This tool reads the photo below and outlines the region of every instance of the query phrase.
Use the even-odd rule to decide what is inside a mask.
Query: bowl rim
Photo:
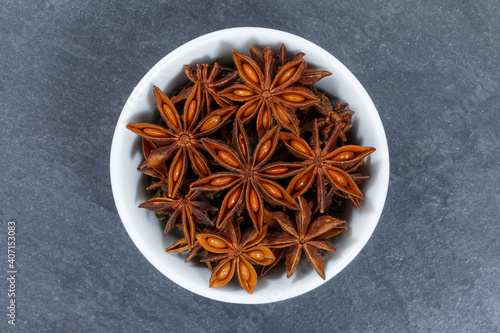
[[[239,27],[215,31],[198,37],[178,47],[166,55],[151,68],[137,84],[128,98],[120,114],[113,136],[110,155],[110,174],[112,191],[118,213],[123,224],[134,244],[152,265],[164,275],[178,285],[201,296],[224,302],[244,304],[262,304],[289,299],[306,293],[327,282],[343,270],[362,250],[370,238],[380,218],[386,199],[388,189],[390,168],[388,147],[386,135],[378,112],[373,102],[363,86],[349,69],[334,56],[316,44],[299,36],[286,32],[274,29],[255,27]],[[378,176],[382,188],[378,195],[377,202],[382,202],[376,208],[372,217],[375,222],[370,224],[362,239],[356,242],[356,246],[347,255],[346,259],[342,261],[340,265],[336,266],[335,271],[325,281],[319,278],[317,282],[311,283],[306,287],[293,290],[288,295],[281,295],[275,299],[258,298],[240,299],[234,297],[230,299],[205,292],[208,287],[208,281],[205,289],[187,284],[185,280],[174,275],[168,274],[162,264],[153,259],[150,251],[132,230],[131,225],[125,213],[124,203],[120,198],[121,194],[117,185],[119,175],[115,172],[119,158],[119,152],[118,147],[123,135],[127,117],[128,105],[138,96],[144,93],[144,89],[151,89],[150,82],[163,68],[170,60],[181,56],[202,40],[211,39],[217,40],[229,34],[251,34],[255,35],[266,34],[275,34],[278,40],[296,39],[305,45],[304,49],[309,53],[319,53],[322,57],[327,57],[339,68],[343,69],[343,74],[348,76],[350,82],[362,96],[367,107],[372,111],[372,123],[381,139],[381,144],[377,144],[377,152],[381,157],[383,171]]]

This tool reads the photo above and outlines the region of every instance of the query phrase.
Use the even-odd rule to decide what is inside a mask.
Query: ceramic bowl
[[[355,258],[370,238],[379,220],[384,204],[388,187],[389,173],[389,158],[386,137],[378,112],[364,88],[351,72],[335,57],[320,47],[305,39],[286,32],[261,28],[234,28],[210,33],[195,39],[179,47],[160,60],[139,82],[126,102],[118,121],[113,138],[110,161],[111,183],[116,206],[124,226],[136,246],[151,264],[172,281],[190,291],[215,300],[234,303],[254,304],[274,302],[291,298],[308,292],[330,280]],[[253,294],[249,294],[234,281],[221,288],[209,288],[210,272],[204,264],[192,262],[185,264],[185,254],[165,253],[165,249],[176,240],[173,235],[163,236],[162,226],[153,213],[145,209],[138,208],[139,204],[149,199],[151,195],[145,189],[148,178],[136,170],[143,160],[140,137],[125,128],[128,122],[152,122],[158,117],[153,91],[153,84],[168,92],[180,85],[187,83],[183,68],[184,64],[194,65],[198,63],[231,62],[231,51],[236,50],[248,55],[250,44],[262,48],[268,45],[278,53],[281,43],[285,43],[289,57],[301,51],[306,53],[305,59],[310,67],[328,70],[334,74],[316,83],[318,88],[341,101],[349,103],[349,108],[356,112],[352,120],[354,127],[349,133],[354,144],[376,147],[377,151],[366,159],[362,172],[372,176],[360,186],[365,196],[361,209],[353,209],[348,205],[343,217],[348,219],[348,231],[332,239],[337,251],[324,255],[326,280],[321,279],[304,257],[293,277],[287,279],[284,267],[276,268],[263,278],[259,278]]]

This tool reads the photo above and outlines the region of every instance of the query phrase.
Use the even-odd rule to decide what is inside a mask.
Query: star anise
[[[241,237],[239,224],[234,227],[232,221],[226,224],[226,229],[222,232],[223,236],[211,233],[199,234],[196,237],[202,247],[210,252],[200,261],[205,262],[219,261],[215,268],[210,279],[210,287],[220,287],[225,285],[231,280],[235,273],[239,284],[243,288],[249,293],[252,294],[257,281],[257,275],[253,265],[270,265],[275,259],[271,250],[267,247],[258,245],[266,235],[267,229],[267,225],[259,232],[253,228],[248,228]]]
[[[351,195],[338,190],[334,187],[332,187],[331,191],[332,193],[328,195],[331,196],[335,195],[342,198],[350,200],[354,207],[358,209],[361,208],[360,202],[359,201],[360,199]],[[345,170],[351,177],[357,185],[359,184],[364,180],[369,178],[371,177],[367,175],[363,175],[359,173],[353,174],[350,173],[353,172],[363,163],[357,164]]]
[[[138,168],[138,172],[139,171],[147,175],[159,179],[146,188],[146,190],[154,190],[161,187],[162,191],[166,194],[168,192],[167,181],[167,171],[165,166],[166,165],[162,164],[154,167],[148,167]],[[146,160],[152,151],[158,147],[154,142],[143,137],[142,139],[143,155]]]
[[[217,209],[206,202],[197,200],[200,197],[201,193],[197,191],[189,191],[184,198],[179,198],[175,199],[167,197],[155,197],[139,205],[140,208],[145,208],[160,214],[170,213],[170,217],[166,224],[164,231],[164,235],[168,233],[179,219],[180,217],[182,221],[182,230],[185,236],[189,248],[193,248],[195,240],[195,227],[194,218],[199,222],[209,226],[213,226],[212,221],[208,218],[204,212],[211,211],[217,211]]]
[[[257,114],[257,122],[256,127],[260,138],[272,127],[275,119],[283,127],[297,134],[299,130],[294,112],[297,107],[303,107],[311,105],[318,101],[314,94],[305,87],[294,85],[301,77],[306,67],[306,62],[301,58],[278,67],[276,74],[275,55],[269,46],[263,50],[261,66],[253,59],[237,51],[233,51],[233,59],[238,71],[238,75],[244,84],[237,83],[221,91],[220,95],[234,101],[245,102],[239,109],[236,116],[246,123]]]
[[[324,262],[321,253],[324,251],[336,251],[335,247],[329,242],[322,238],[334,229],[337,231],[347,227],[346,222],[329,216],[328,218],[320,217],[310,224],[312,213],[305,199],[298,196],[299,209],[296,213],[296,221],[294,224],[289,216],[282,212],[274,212],[273,215],[280,225],[283,230],[268,236],[261,244],[273,248],[285,248],[286,257],[285,261],[287,272],[287,277],[290,278],[295,271],[300,261],[303,250],[307,259],[311,265],[322,278],[326,280],[324,269]]]
[[[201,177],[207,176],[210,172],[206,158],[200,153],[199,149],[203,149],[199,139],[214,132],[223,125],[234,112],[237,106],[231,106],[219,109],[211,113],[198,122],[201,109],[201,95],[198,82],[185,102],[184,111],[181,119],[173,104],[167,96],[163,94],[159,88],[154,87],[158,110],[168,128],[157,125],[142,123],[136,124],[128,123],[127,128],[143,137],[163,145],[150,153],[147,159],[141,166],[141,170],[147,168],[154,168],[162,164],[175,153],[169,169],[168,180],[168,197],[175,197],[178,190],[184,179],[187,169],[188,155],[192,170]]]
[[[213,174],[192,183],[191,188],[195,190],[218,191],[230,189],[223,200],[216,225],[218,228],[222,228],[228,219],[233,215],[243,202],[244,197],[246,202],[246,209],[257,231],[261,232],[263,225],[264,206],[263,199],[274,205],[284,206],[293,209],[298,209],[297,204],[287,192],[277,183],[270,180],[287,177],[295,174],[303,169],[303,165],[297,163],[277,162],[266,165],[266,163],[272,156],[278,143],[279,133],[279,125],[274,126],[258,143],[252,157],[247,135],[240,120],[235,118],[233,133],[233,145],[236,149],[230,147],[220,141],[204,138],[200,140],[210,154],[218,163],[229,171]]]
[[[261,270],[260,275],[263,276],[267,274],[270,270],[278,264],[281,260],[285,254],[286,248],[272,248],[272,252],[275,257],[275,261],[269,265],[263,266]]]
[[[337,226],[324,233],[320,234],[319,237],[325,240],[334,236],[342,232],[347,230],[347,221],[341,221],[329,215],[318,216],[318,223],[329,223],[329,221],[333,222],[337,224]],[[273,248],[272,250],[274,255],[276,259],[272,264],[262,267],[261,276],[263,276],[277,264],[282,258],[285,254],[286,248]],[[308,204],[308,206],[311,211],[311,217],[318,213],[318,207],[317,200],[313,198]],[[268,211],[268,214],[272,216],[273,223],[273,227],[282,230],[279,224],[275,218]],[[332,194],[326,199],[331,200]],[[329,200],[327,204],[329,206]],[[268,237],[270,234],[268,231]]]
[[[334,108],[333,106],[328,98],[323,94],[318,92],[320,101],[314,106],[316,110],[325,117],[319,120],[319,125],[324,138],[327,139],[337,124],[340,124],[342,130],[339,134],[339,138],[344,142],[348,141],[345,134],[352,126],[350,121],[355,112],[349,109],[347,109],[348,103],[338,103]]]
[[[329,71],[323,70],[318,70],[306,68],[303,72],[299,80],[297,80],[296,84],[305,85],[312,85],[320,80],[325,77],[333,74]],[[288,62],[288,56],[286,52],[286,48],[284,44],[282,44],[279,52],[277,56],[279,66],[282,66]],[[306,53],[300,52],[293,57],[292,62],[302,59]]]
[[[325,200],[327,195],[326,190],[326,183],[325,176],[331,186],[335,187],[338,191],[363,200],[363,195],[350,175],[344,170],[361,162],[368,155],[375,151],[375,148],[369,147],[362,147],[354,145],[346,145],[332,151],[332,147],[336,144],[337,139],[342,127],[338,124],[322,150],[319,135],[318,123],[316,119],[311,137],[312,149],[304,139],[290,133],[281,132],[280,136],[283,142],[293,155],[303,160],[306,169],[295,176],[288,185],[287,190],[293,198],[300,196],[310,188],[315,178],[317,187],[316,189],[320,212],[323,213],[326,207]]]
[[[188,242],[188,237],[184,237],[179,239],[169,246],[164,252],[171,253],[180,253],[190,251],[185,260],[186,263],[190,261],[198,255],[199,255],[202,249],[203,249],[205,257],[208,253],[208,251],[202,247],[197,238],[195,238],[192,248],[189,247]],[[204,224],[195,224],[195,236],[198,234],[211,233],[215,232],[215,228]],[[213,273],[213,267],[212,262],[206,262],[206,264]],[[182,230],[182,226],[176,225]]]
[[[237,71],[234,71],[223,76],[223,68],[218,63],[214,63],[212,67],[207,64],[198,64],[196,70],[188,65],[184,65],[184,69],[187,77],[195,84],[200,82],[199,88],[202,94],[202,115],[205,115],[211,112],[213,107],[214,102],[221,107],[226,107],[232,104],[231,102],[218,94],[221,89],[233,83],[238,77]],[[195,86],[194,84],[190,86],[186,87],[177,95],[170,100],[174,103],[179,102],[188,98]]]

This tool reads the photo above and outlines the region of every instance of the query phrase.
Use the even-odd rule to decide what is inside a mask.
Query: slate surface
[[[1,252],[0,331],[39,332],[124,332],[159,331],[218,332],[292,331],[399,332],[500,332],[500,148],[499,129],[500,7],[497,0],[461,1],[372,1],[316,1],[310,4],[296,1],[155,1],[46,1],[42,4],[4,0],[0,2],[0,177]],[[279,303],[249,306],[226,304],[202,298],[175,285],[150,265],[133,244],[122,225],[114,205],[109,181],[109,154],[114,127],[126,99],[143,75],[168,52],[196,37],[215,30],[238,26],[260,26],[283,30],[305,37],[332,53],[356,75],[374,100],[386,129],[391,157],[390,187],[383,215],[370,241],[357,258],[334,279],[306,295]],[[16,327],[7,324],[7,221],[16,220],[17,277],[16,282]]]

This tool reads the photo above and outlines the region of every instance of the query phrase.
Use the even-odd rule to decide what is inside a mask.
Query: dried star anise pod
[[[322,135],[325,140],[329,137],[331,133],[337,124],[339,124],[342,130],[339,134],[339,138],[344,142],[348,141],[345,134],[353,125],[349,123],[355,112],[349,109],[347,109],[348,103],[338,103],[334,108],[328,97],[321,93],[315,88],[313,88],[320,101],[313,107],[321,114],[325,116],[319,120],[319,126],[320,126]]]
[[[277,263],[281,261],[281,260],[285,254],[286,248],[272,248],[272,252],[275,257],[275,261],[269,265],[264,266],[262,267],[260,275],[263,276],[267,274],[272,268],[276,266]]]
[[[139,205],[140,208],[145,208],[160,214],[170,213],[170,217],[166,224],[164,231],[165,236],[170,231],[180,217],[182,221],[182,230],[185,236],[189,248],[193,248],[195,241],[195,224],[194,219],[201,223],[205,224],[209,226],[213,226],[212,221],[208,218],[204,212],[211,211],[217,211],[217,209],[206,202],[197,200],[202,193],[195,191],[189,191],[184,198],[179,198],[175,199],[167,197],[159,197],[153,198]]]
[[[317,236],[325,240],[334,236],[342,232],[347,230],[347,221],[339,220],[331,216],[327,215],[323,215],[318,217],[317,216],[318,223],[322,224],[335,223],[336,226],[325,232]],[[274,255],[276,259],[272,264],[262,267],[261,276],[263,276],[277,264],[282,258],[285,254],[286,248],[273,248],[272,250]],[[308,203],[308,206],[311,211],[312,216],[318,213],[318,207],[317,200],[314,199]],[[272,217],[274,223],[273,226],[275,228],[282,230],[282,229],[276,219]],[[268,231],[268,236],[270,236],[274,233]],[[331,200],[332,193],[327,198]],[[274,225],[277,224],[277,226]]]
[[[252,294],[257,281],[257,275],[253,265],[260,265],[262,266],[271,264],[275,259],[270,249],[259,244],[265,236],[267,231],[267,225],[259,233],[253,228],[248,228],[241,236],[239,223],[234,226],[231,220],[221,235],[211,233],[199,234],[196,237],[203,248],[210,252],[200,261],[205,262],[219,261],[215,268],[210,279],[210,287],[220,287],[226,285],[232,278],[236,274],[238,282],[243,289]]]
[[[329,191],[332,192],[327,195],[331,197],[335,195],[342,198],[350,200],[354,207],[358,209],[361,208],[360,202],[359,201],[360,199],[351,195],[338,190],[334,187]],[[351,177],[357,185],[361,183],[364,180],[369,178],[371,177],[367,175],[363,175],[359,173],[353,174],[350,173],[353,172],[363,163],[359,163],[345,170],[346,172],[350,174]]]
[[[179,239],[169,246],[164,252],[171,253],[180,253],[190,251],[185,260],[186,263],[190,262],[193,258],[200,254],[201,250],[203,249],[205,257],[208,253],[208,251],[202,247],[197,238],[195,238],[192,248],[189,247],[187,236]],[[215,232],[215,228],[204,224],[195,224],[195,231],[194,235],[200,234],[211,233]],[[206,264],[213,273],[213,267],[212,262],[206,262]],[[183,227],[177,225],[181,231]]]
[[[340,124],[342,130],[339,135],[339,139],[343,142],[347,141],[346,133],[352,126],[350,121],[355,112],[347,108],[348,103],[337,103],[335,107],[332,104],[327,94],[320,92],[315,86],[311,85],[309,87],[320,101],[310,107],[303,108],[299,108],[296,113],[301,125],[301,132],[312,132],[313,124],[317,117],[321,135],[325,142],[330,137],[331,133],[337,124]],[[319,117],[315,116],[317,112],[321,116]]]
[[[315,178],[316,180],[316,189],[320,213],[325,212],[326,190],[326,183],[325,176],[331,185],[341,192],[363,200],[363,195],[350,175],[345,170],[350,167],[359,163],[368,155],[375,151],[375,148],[369,147],[362,147],[354,145],[346,145],[332,151],[341,130],[340,125],[337,125],[334,131],[322,150],[319,135],[318,123],[315,119],[312,138],[311,136],[312,149],[303,138],[290,133],[280,133],[281,139],[292,154],[305,161],[301,162],[306,165],[306,169],[295,176],[288,185],[287,190],[293,198],[300,196],[310,188]]]
[[[217,62],[212,67],[207,64],[198,64],[196,70],[188,65],[184,65],[185,73],[188,78],[195,84],[200,82],[199,88],[202,94],[202,115],[205,115],[211,112],[213,107],[213,101],[220,107],[226,107],[232,104],[230,101],[218,95],[219,91],[223,88],[233,83],[238,77],[237,71],[234,71],[223,76],[223,69]],[[179,102],[188,98],[195,86],[194,84],[190,86],[186,87],[177,95],[170,100],[174,103]]]
[[[262,244],[272,248],[284,248],[286,253],[286,258],[285,262],[287,271],[287,277],[290,278],[295,271],[300,261],[303,250],[307,259],[311,265],[321,277],[325,280],[324,263],[321,253],[324,251],[336,251],[335,247],[329,242],[322,238],[334,229],[341,229],[346,228],[346,222],[329,216],[328,218],[320,217],[311,223],[311,210],[304,198],[298,196],[299,209],[296,213],[296,221],[294,224],[289,216],[282,212],[274,212],[273,215],[280,225],[283,230],[274,233],[268,236],[263,240]]]
[[[247,211],[250,216],[256,230],[260,232],[263,226],[264,205],[263,199],[270,203],[294,209],[298,208],[297,204],[287,192],[277,183],[270,180],[287,177],[295,174],[303,169],[303,165],[295,163],[277,162],[267,165],[266,164],[274,152],[278,143],[279,131],[279,126],[273,127],[258,143],[252,156],[248,139],[240,119],[235,119],[233,134],[233,143],[234,149],[219,141],[203,138],[202,143],[210,154],[218,163],[229,171],[217,173],[193,182],[190,187],[195,190],[212,191],[218,191],[230,189],[223,200],[216,225],[219,228],[223,228],[226,222],[236,212],[245,197]]]
[[[259,65],[255,60],[237,51],[233,51],[233,59],[238,71],[238,75],[244,84],[237,83],[221,91],[220,95],[231,100],[244,103],[239,109],[236,116],[246,123],[257,115],[256,127],[260,138],[272,127],[275,119],[283,127],[297,134],[299,130],[294,112],[297,107],[303,107],[311,105],[318,101],[314,94],[305,87],[294,85],[301,77],[306,67],[306,62],[302,59],[283,64],[275,74],[275,55],[269,46],[263,50],[262,57],[263,64]]]
[[[325,77],[333,74],[329,71],[323,70],[318,70],[305,68],[301,76],[295,83],[301,85],[312,85],[320,80]],[[255,46],[250,46],[249,50],[251,54],[253,60],[258,64],[262,71],[266,70],[265,69],[265,63],[263,55]],[[278,66],[282,66],[289,62],[288,56],[286,52],[286,48],[284,44],[281,44],[280,51],[277,55]],[[302,59],[306,53],[300,52],[293,57],[292,62]],[[274,75],[278,69],[274,65],[271,72]]]
[[[167,180],[167,171],[165,166],[166,165],[162,164],[155,167],[150,167],[138,168],[138,172],[139,171],[147,175],[159,179],[146,188],[146,190],[152,190],[156,189],[160,187],[164,193],[168,193]],[[158,147],[154,142],[143,137],[142,140],[143,154],[145,159],[147,159],[152,151]]]
[[[197,121],[201,111],[201,101],[200,90],[196,87],[201,83],[197,83],[185,103],[184,112],[181,119],[173,104],[167,96],[163,94],[159,88],[154,87],[158,110],[168,128],[157,125],[143,123],[135,124],[129,123],[126,128],[143,137],[163,145],[152,151],[145,162],[141,165],[141,169],[154,168],[164,163],[171,155],[175,154],[169,169],[168,180],[168,197],[175,197],[179,188],[183,182],[187,169],[188,155],[193,171],[201,177],[207,176],[210,172],[206,158],[200,153],[199,149],[203,149],[199,139],[212,133],[222,126],[229,117],[234,113],[236,106],[231,106],[219,109],[209,114],[201,120]]]
[[[329,71],[323,70],[318,70],[306,68],[302,73],[301,77],[298,79],[296,83],[302,85],[312,85],[320,80],[325,77],[333,74]],[[279,52],[277,56],[278,60],[279,66],[282,66],[288,62],[288,57],[286,52],[286,48],[284,44],[282,44]],[[302,52],[300,52],[292,58],[292,62],[302,59],[306,54]]]

